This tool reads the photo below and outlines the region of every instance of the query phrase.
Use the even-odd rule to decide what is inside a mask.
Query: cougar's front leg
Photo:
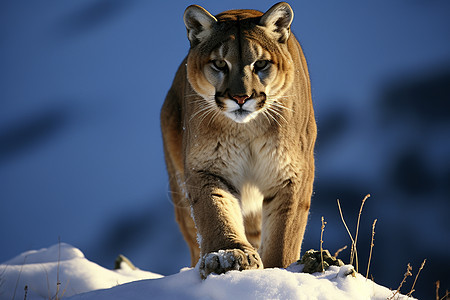
[[[312,191],[312,184],[305,184],[305,182],[296,182],[290,181],[285,187],[278,191],[276,195],[272,198],[265,199],[263,203],[263,216],[262,243],[259,252],[265,267],[286,267],[292,263],[299,259],[302,241],[307,221],[310,204],[310,199]]]
[[[187,185],[194,219],[200,238],[200,248],[201,252],[200,271],[202,278],[206,278],[211,273],[220,274],[230,270],[240,270],[262,268],[262,262],[257,252],[246,239],[242,215],[236,193],[230,185],[220,176],[206,172],[197,172],[188,176]]]

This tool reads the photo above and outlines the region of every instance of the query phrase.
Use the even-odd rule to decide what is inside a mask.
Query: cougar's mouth
[[[264,93],[257,95],[253,92],[252,96],[247,99],[243,103],[239,103],[228,94],[222,95],[217,93],[215,97],[216,102],[218,107],[222,110],[225,115],[234,121],[238,123],[244,123],[248,122],[256,117],[260,110],[264,105],[266,97]]]
[[[230,112],[228,113],[234,114],[234,118],[231,118],[238,122],[237,119],[242,120],[242,123],[246,122],[244,120],[251,114],[255,112],[255,111],[246,110],[241,108],[240,108]],[[241,123],[240,121],[239,123]]]

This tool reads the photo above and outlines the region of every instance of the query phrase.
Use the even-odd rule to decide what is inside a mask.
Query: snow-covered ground
[[[159,118],[160,109],[178,67],[190,47],[182,17],[186,6],[199,2],[213,14],[236,8],[248,8],[266,11],[277,0],[165,1],[76,0],[72,1],[19,1],[0,1],[0,264],[26,250],[47,247],[61,239],[79,247],[91,261],[109,267],[118,253],[123,253],[142,268],[167,275],[176,273],[190,262],[189,251],[175,220],[164,160]],[[316,179],[310,214],[303,244],[305,250],[319,246],[321,215],[328,221],[324,239],[327,248],[334,251],[350,243],[336,206],[336,199],[340,199],[347,223],[355,225],[362,197],[369,192],[374,196],[364,208],[358,242],[362,262],[369,252],[372,221],[378,219],[371,272],[376,282],[396,289],[409,262],[416,269],[426,257],[427,263],[417,282],[415,295],[422,299],[434,299],[435,281],[441,280],[441,290],[450,289],[449,230],[450,188],[450,103],[448,95],[450,72],[450,1],[346,1],[324,0],[320,1],[289,1],[295,12],[292,29],[303,47],[310,71],[312,92],[319,132],[316,150]],[[409,292],[410,278],[403,290]],[[349,248],[341,256],[350,257]]]
[[[232,271],[222,275],[211,275],[202,282],[197,268],[184,268],[179,273],[166,277],[153,273],[131,268],[123,262],[120,270],[108,270],[86,259],[80,250],[68,244],[61,243],[44,249],[26,252],[0,265],[0,299],[24,299],[28,300],[69,298],[74,300],[155,299],[381,299],[390,299],[394,292],[373,282],[354,272],[353,266],[331,267],[325,272],[312,274],[300,273],[303,266],[294,264],[286,269],[273,269],[240,271]],[[412,299],[397,293],[392,299]]]

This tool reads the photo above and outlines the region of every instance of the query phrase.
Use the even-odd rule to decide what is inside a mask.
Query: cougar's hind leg
[[[170,191],[171,197],[174,207],[176,220],[179,226],[181,232],[189,248],[191,257],[191,266],[195,266],[199,259],[200,255],[200,250],[197,241],[197,233],[195,225],[191,215],[191,208],[187,198],[184,181],[181,175],[181,171],[176,169],[172,159],[166,159],[169,176]]]
[[[197,232],[196,227],[191,215],[191,208],[188,201],[184,181],[180,173],[174,170],[172,162],[170,160],[167,165],[168,165],[169,174],[173,174],[169,179],[171,193],[171,197],[175,211],[175,219],[179,226],[181,232],[190,250],[191,262],[191,266],[194,267],[200,258],[200,251],[197,239]]]
[[[186,207],[176,206],[175,211],[176,220],[179,226],[181,232],[189,248],[191,257],[191,266],[194,267],[197,263],[200,257],[200,249],[197,240],[197,233],[196,228],[190,213],[190,207]]]

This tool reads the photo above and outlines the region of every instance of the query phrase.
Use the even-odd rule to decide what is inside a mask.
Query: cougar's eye
[[[254,63],[254,68],[256,72],[260,71],[264,69],[269,65],[269,61],[267,60],[259,60]]]
[[[228,67],[226,61],[224,60],[213,60],[212,62],[214,67],[219,70],[222,71],[228,70],[227,69]]]

